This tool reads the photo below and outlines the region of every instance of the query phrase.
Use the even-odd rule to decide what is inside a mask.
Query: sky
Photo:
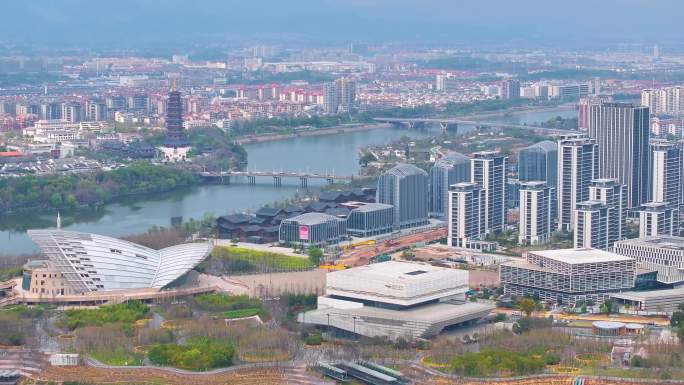
[[[675,40],[684,38],[681,17],[684,13],[684,0],[107,0],[3,0],[2,10],[5,16],[0,24],[0,40],[20,44],[51,44],[92,46],[103,45],[134,46],[138,44],[184,44],[196,42],[278,39],[295,39],[312,42],[369,41],[463,42],[528,40],[547,41],[644,40]]]

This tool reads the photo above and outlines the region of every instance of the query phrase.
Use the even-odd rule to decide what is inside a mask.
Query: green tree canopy
[[[313,266],[319,266],[323,257],[323,250],[317,247],[313,247],[309,248],[308,253],[309,260]]]

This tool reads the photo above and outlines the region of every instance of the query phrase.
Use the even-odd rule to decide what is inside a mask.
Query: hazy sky
[[[240,38],[257,40],[267,37],[279,36],[296,37],[313,41],[375,40],[417,40],[462,41],[522,39],[592,41],[596,39],[653,40],[683,39],[682,16],[684,12],[684,0],[108,0],[3,0],[1,8],[5,16],[0,24],[0,40],[22,43],[111,44],[134,47],[137,42],[193,42],[211,36],[219,41]]]

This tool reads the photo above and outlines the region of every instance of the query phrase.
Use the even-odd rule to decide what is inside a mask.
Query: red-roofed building
[[[22,156],[24,156],[25,155],[18,151],[0,151],[0,158],[16,158]]]

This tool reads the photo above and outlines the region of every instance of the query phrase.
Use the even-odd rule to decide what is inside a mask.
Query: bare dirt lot
[[[325,275],[327,271],[322,269],[315,269],[299,272],[260,274],[250,275],[230,276],[226,278],[229,282],[233,282],[244,286],[248,294],[259,297],[269,297],[281,295],[284,293],[307,294],[323,294],[325,286]]]

